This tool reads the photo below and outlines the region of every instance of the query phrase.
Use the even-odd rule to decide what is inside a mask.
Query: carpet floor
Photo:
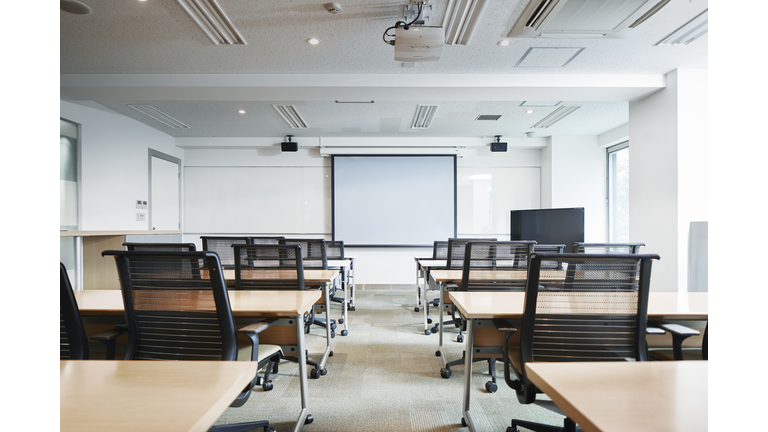
[[[317,379],[308,378],[310,412],[315,420],[303,429],[309,432],[405,431],[424,432],[468,431],[461,425],[463,401],[464,365],[451,367],[452,375],[448,380],[441,377],[442,360],[434,354],[438,347],[438,336],[423,334],[423,312],[414,312],[415,293],[414,289],[358,290],[356,294],[356,311],[349,311],[349,335],[340,337],[341,325],[331,343],[333,354],[326,363],[327,374]],[[503,382],[503,364],[497,362],[498,390],[493,394],[485,390],[485,382],[490,379],[487,363],[478,362],[473,366],[471,408],[476,427],[482,431],[506,431],[512,417],[562,426],[562,416],[534,405],[521,405],[512,390]],[[238,408],[228,408],[215,424],[223,424],[265,419],[279,432],[291,431],[299,414],[301,404],[297,363],[282,361],[277,374],[270,375],[275,387],[266,393],[258,386],[246,404]],[[305,336],[310,358],[319,361],[326,344],[325,329],[314,325],[311,333]],[[455,342],[459,330],[449,325],[444,336],[445,351],[449,361],[461,358],[465,343]],[[240,360],[250,359],[250,347],[240,352]],[[339,317],[340,305],[333,303],[331,317]],[[431,318],[436,320],[437,316],[432,310]]]

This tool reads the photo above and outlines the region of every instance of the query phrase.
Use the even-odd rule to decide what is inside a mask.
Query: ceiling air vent
[[[149,105],[135,105],[129,104],[128,106],[160,122],[172,128],[177,129],[190,129],[190,127],[183,123],[168,115]]]
[[[273,107],[289,125],[292,129],[307,129],[308,127],[303,119],[297,111],[293,105],[272,105]]]
[[[538,122],[530,128],[548,128],[574,112],[582,106],[578,105],[570,105],[572,106],[563,105],[558,108]]]
[[[411,128],[414,129],[426,129],[430,126],[438,106],[434,105],[418,105],[416,113],[413,120]]]
[[[216,0],[177,0],[178,2],[197,24],[216,45],[222,44],[237,45],[246,45],[246,43],[238,31],[218,4]]]
[[[676,30],[653,46],[664,45],[687,45],[702,36],[708,32],[708,8]]]
[[[531,0],[509,33],[507,37],[526,38],[558,38],[571,39],[594,38],[626,38],[631,30],[650,18],[667,4],[671,0],[631,0],[617,1],[595,0]]]
[[[502,115],[480,115],[474,120],[479,121],[494,121],[498,120],[501,116]]]

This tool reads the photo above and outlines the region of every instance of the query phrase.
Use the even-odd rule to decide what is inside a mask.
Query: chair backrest
[[[187,252],[196,251],[196,245],[193,243],[123,243],[123,246],[129,251],[156,251],[179,252]]]
[[[305,286],[301,245],[272,245],[259,244],[255,245],[233,245],[236,260],[235,267],[235,289],[256,290],[306,290]]]
[[[208,251],[218,253],[223,268],[228,269],[233,269],[235,261],[232,246],[234,244],[250,244],[250,240],[249,237],[227,237],[205,236],[201,236],[202,242],[202,247],[203,251]]]
[[[658,255],[644,254],[562,254],[534,253],[531,258],[520,336],[520,352],[521,368],[524,374],[526,362],[611,361],[646,360],[646,343],[647,309],[652,260],[659,259]],[[553,274],[541,264],[547,261],[565,262],[569,271]]]
[[[577,242],[572,245],[571,253],[609,254],[638,254],[641,246],[645,246],[645,243],[589,243]]]
[[[263,236],[261,237],[248,237],[249,241],[248,244],[279,244],[281,240],[286,237],[280,236]]]
[[[435,259],[443,259],[441,260],[447,259],[448,253],[448,241],[435,241],[433,247],[433,254],[432,258]]]
[[[462,276],[461,291],[477,291],[524,290],[527,274],[529,258],[533,251],[535,241],[493,241],[489,242],[477,241],[470,241],[466,245]]]
[[[535,244],[534,248],[534,252],[560,253],[563,253],[565,250],[566,244]]]
[[[465,250],[467,242],[472,241],[496,241],[496,238],[480,238],[476,239],[464,238],[449,238],[448,243],[446,261],[446,269],[462,269],[463,267],[465,255]]]
[[[82,360],[89,359],[89,349],[88,342],[78,307],[64,263],[60,263],[60,359],[65,359]]]
[[[234,323],[219,256],[212,252],[103,251],[102,256],[114,256],[120,281],[129,335],[129,342],[125,360],[237,360],[237,341]],[[196,267],[203,274],[203,278],[195,278],[190,270]],[[164,268],[163,272],[141,270],[146,267],[153,269]]]
[[[324,239],[283,239],[280,244],[285,245],[297,245],[301,246],[303,265],[305,269],[328,269],[327,262],[326,243]]]
[[[326,249],[326,256],[328,260],[339,260],[345,258],[344,251],[344,246],[343,241],[325,241]]]

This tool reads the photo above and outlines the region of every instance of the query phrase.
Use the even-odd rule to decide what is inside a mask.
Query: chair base
[[[507,428],[507,432],[521,432],[518,428],[518,426],[528,429],[535,432],[576,432],[582,430],[575,425],[577,424],[567,417],[565,417],[563,426],[555,426],[514,419],[511,422],[511,427]]]

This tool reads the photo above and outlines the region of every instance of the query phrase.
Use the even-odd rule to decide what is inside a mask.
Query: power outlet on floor
[[[136,213],[136,221],[142,221],[142,222],[146,220],[145,217],[145,213]]]

